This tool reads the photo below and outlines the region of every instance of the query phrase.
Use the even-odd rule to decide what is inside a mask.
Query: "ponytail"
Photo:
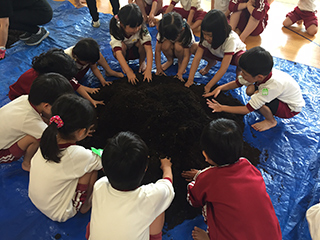
[[[184,20],[183,19],[184,25],[183,23],[184,29],[184,30],[182,34],[181,33],[179,40],[178,38],[178,42],[181,42],[181,45],[185,48],[189,46],[191,42],[192,38],[190,27],[188,23]]]
[[[110,31],[110,35],[111,35],[118,40],[124,40],[124,35],[122,30],[120,26],[119,20],[117,18],[116,20],[117,16],[118,15],[116,15],[112,17],[109,24]]]
[[[58,128],[57,124],[53,123],[51,123],[46,129],[43,133],[41,138],[40,145],[40,149],[43,156],[46,160],[51,161],[58,163],[60,162],[60,150],[58,145],[56,135],[57,137],[58,132]]]

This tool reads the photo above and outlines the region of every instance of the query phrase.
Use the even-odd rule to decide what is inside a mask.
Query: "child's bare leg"
[[[318,29],[319,28],[315,25],[312,25],[310,26],[306,29],[308,34],[312,36],[313,36],[317,33]]]
[[[181,64],[184,58],[184,48],[181,46],[182,45],[176,42],[174,45],[174,53],[178,60],[178,71],[180,70]],[[183,75],[186,71],[184,68]]]
[[[39,141],[33,137],[28,135],[24,137],[17,142],[18,146],[21,150],[25,151],[23,163],[22,161],[22,169],[26,171],[30,171],[30,163],[33,156],[35,154],[39,147]]]
[[[136,3],[139,7],[143,17],[145,23],[149,22],[146,20],[148,20],[147,17],[148,17],[145,10],[145,2],[142,0],[137,0],[135,1]]]
[[[86,6],[83,4],[86,4],[86,1],[80,0],[75,0],[75,6],[76,8],[80,8]]]
[[[139,42],[135,45],[138,47],[139,57],[139,72],[142,73],[145,71],[146,67],[146,63],[145,61],[146,57],[146,53],[143,45],[139,44],[141,43]]]
[[[100,51],[100,57],[97,63],[101,66],[103,67],[106,72],[107,77],[108,76],[112,76],[119,77],[119,78],[124,77],[124,74],[120,72],[117,72],[111,69],[103,55],[102,55]]]
[[[255,93],[256,89],[255,91],[255,85],[252,84],[252,85],[247,86],[246,90],[246,94],[249,96],[251,96]]]
[[[194,240],[210,240],[209,236],[208,236],[207,232],[200,228],[196,227],[194,227],[194,230],[192,232],[192,236]]]
[[[87,173],[79,179],[78,184],[81,184],[88,185],[87,192],[87,198],[86,200],[81,207],[80,210],[81,213],[85,213],[89,211],[92,205],[92,195],[94,183],[96,182],[98,173],[97,171],[94,171]]]
[[[169,40],[165,40],[162,44],[162,51],[166,57],[167,58],[167,62],[163,63],[162,66],[163,71],[164,71],[170,67],[173,63],[173,59],[174,55],[173,51],[174,45]]]
[[[265,120],[262,121],[251,125],[256,131],[265,131],[276,126],[277,124],[277,122],[274,117],[270,109],[270,108],[265,105],[264,104],[259,110],[261,114],[265,117]]]
[[[163,231],[162,230],[164,225],[165,218],[165,214],[164,212],[160,214],[152,223],[149,228],[149,231],[150,235],[156,235]]]
[[[241,13],[241,11],[237,11],[237,12],[232,13],[230,17],[230,20],[229,25],[231,26],[232,30],[235,30],[239,22],[240,17]]]
[[[202,75],[206,75],[209,71],[217,62],[217,61],[211,58],[204,56],[203,59],[205,59],[207,61],[207,65],[203,68],[198,72]]]
[[[292,25],[293,24],[292,20],[288,17],[286,17],[286,18],[283,22],[283,26],[288,27]]]
[[[251,15],[246,26],[242,33],[240,34],[240,38],[244,43],[246,39],[255,29],[256,29],[259,23],[259,20],[258,20],[253,17]]]
[[[202,22],[202,20],[198,20],[193,23],[191,28],[193,31],[199,27],[200,27],[200,26]]]

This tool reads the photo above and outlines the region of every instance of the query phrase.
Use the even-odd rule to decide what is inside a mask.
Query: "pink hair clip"
[[[115,19],[118,20],[119,20],[117,13],[115,16],[114,14]]]
[[[52,116],[50,119],[49,125],[50,124],[53,122],[57,124],[57,128],[61,128],[64,124],[64,123],[60,117],[59,115],[54,115],[56,116]]]

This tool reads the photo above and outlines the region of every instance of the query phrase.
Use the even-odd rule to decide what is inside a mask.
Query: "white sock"
[[[39,28],[38,32],[35,34],[38,35],[41,33],[41,28]]]

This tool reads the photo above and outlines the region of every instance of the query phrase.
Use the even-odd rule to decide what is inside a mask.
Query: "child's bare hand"
[[[203,97],[207,97],[214,96],[215,99],[220,93],[221,92],[221,88],[219,87],[218,87],[211,92],[203,94]]]
[[[204,94],[206,94],[210,92],[211,88],[210,86],[206,85],[204,88]]]
[[[222,110],[222,106],[215,100],[213,99],[209,100],[211,99],[207,99],[207,103],[209,108],[213,109],[212,113],[213,112],[221,112]]]
[[[194,176],[198,173],[199,170],[195,169],[192,169],[188,171],[183,171],[181,174],[182,177],[185,178],[186,181],[193,181]]]
[[[86,91],[91,94],[95,94],[95,93],[99,92],[100,88],[87,88]]]
[[[104,81],[103,83],[102,81],[102,86],[108,86],[112,84],[114,82],[110,81]]]
[[[185,84],[184,86],[189,88],[192,84],[193,86],[193,80],[188,80]]]
[[[186,82],[185,81],[182,76],[182,74],[177,73],[174,77],[178,79],[182,82]]]
[[[170,169],[172,165],[171,160],[171,158],[166,157],[161,159],[160,158],[161,165],[160,167],[163,171],[166,167],[170,167]]]
[[[102,101],[99,101],[93,100],[92,103],[96,109],[97,105],[104,105],[106,104]]]
[[[158,76],[167,76],[163,70],[161,69],[162,70],[157,70],[155,74]]]
[[[89,128],[87,135],[87,136],[92,137],[93,133],[95,132],[94,125],[93,123]]]
[[[129,71],[131,72],[127,73],[128,82],[129,82],[134,85],[138,83],[139,81],[136,76],[133,72],[134,71]]]
[[[153,81],[152,80],[152,75],[151,71],[145,71],[144,73],[144,77],[143,81],[147,80],[149,82]]]

